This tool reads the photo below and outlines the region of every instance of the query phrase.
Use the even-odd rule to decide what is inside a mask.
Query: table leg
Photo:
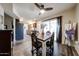
[[[42,42],[42,56],[46,56],[46,42]]]

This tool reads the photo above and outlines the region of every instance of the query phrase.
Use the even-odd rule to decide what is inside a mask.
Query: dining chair
[[[47,50],[47,55],[51,55],[50,56],[53,54],[54,44],[54,33],[53,33],[50,38],[50,39],[51,40],[46,42]]]
[[[42,55],[39,50],[40,50],[41,47],[42,49],[42,44],[39,40],[38,42],[38,39],[35,33],[33,33],[31,34],[32,46],[32,57],[36,52],[37,57],[38,56],[41,54]]]

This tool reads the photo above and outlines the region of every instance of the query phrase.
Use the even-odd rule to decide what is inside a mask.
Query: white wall
[[[79,4],[77,4],[76,9],[76,19],[78,22],[78,42],[79,40]]]
[[[59,14],[59,16],[62,16],[62,44],[64,44],[65,40],[64,42],[65,38],[65,34],[64,36],[65,28],[65,24],[68,24],[69,21],[73,22],[71,23],[76,22],[75,19],[75,8],[72,8],[72,9],[65,11]]]
[[[4,16],[4,11],[2,6],[0,4],[0,15]]]
[[[4,14],[4,25],[7,25],[7,29],[12,29],[12,26],[13,18],[6,14]]]
[[[1,5],[0,6],[0,29],[4,29],[4,11]]]
[[[79,55],[79,4],[77,4],[75,13],[75,17],[78,24],[78,41],[76,43],[75,48]]]
[[[5,12],[6,13],[11,16],[14,16],[12,15],[13,11],[13,7],[12,3],[1,3],[1,5],[3,8]]]

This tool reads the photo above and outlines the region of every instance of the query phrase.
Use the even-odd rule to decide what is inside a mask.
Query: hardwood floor
[[[66,45],[62,45],[56,42],[54,42],[54,47],[53,51],[52,56],[79,56],[78,53],[74,47],[71,47]],[[29,39],[31,38],[27,39],[24,41],[19,43],[13,47],[13,56],[32,56],[31,51],[31,39]]]
[[[14,47],[13,45],[13,56],[32,56],[31,51],[31,43],[32,45],[30,36],[27,36],[27,38],[21,42],[17,43]]]
[[[65,45],[60,44],[56,42],[54,42],[54,49],[53,56],[79,56],[77,51],[76,51],[75,47],[73,47]]]
[[[54,47],[53,56],[61,56],[61,44],[60,44],[56,42],[54,42]]]
[[[75,48],[70,46],[64,45],[62,45],[62,52],[63,56],[79,56],[78,53]]]

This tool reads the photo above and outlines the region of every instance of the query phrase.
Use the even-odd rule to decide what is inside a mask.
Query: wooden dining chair
[[[38,42],[38,39],[35,33],[33,33],[31,34],[32,44],[32,55],[34,55],[36,53],[36,54],[38,57],[40,53],[39,50],[41,47],[42,49],[42,44],[39,40]],[[35,52],[35,51],[36,51],[36,52]]]
[[[49,51],[48,52],[47,50],[48,54],[46,54],[51,56],[53,54],[54,44],[54,32],[51,36],[50,41],[48,41],[47,40],[46,45]]]

